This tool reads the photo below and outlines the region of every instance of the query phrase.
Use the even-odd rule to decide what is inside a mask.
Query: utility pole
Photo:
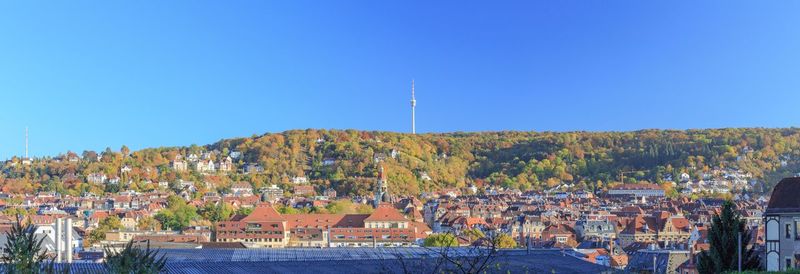
[[[62,261],[62,218],[57,218],[55,224],[55,247],[56,257],[55,259],[56,263],[61,263]]]
[[[738,264],[738,272],[741,273],[742,271],[742,233],[740,230],[737,235],[737,244]]]
[[[653,273],[656,274],[657,272],[657,256],[658,255],[654,254],[653,259]]]
[[[530,254],[530,248],[531,242],[530,235],[529,235],[527,236],[526,237],[526,254]]]

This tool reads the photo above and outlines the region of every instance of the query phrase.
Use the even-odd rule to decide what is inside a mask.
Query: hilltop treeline
[[[685,172],[696,178],[715,168],[730,168],[752,173],[755,178],[768,182],[796,171],[800,148],[800,129],[731,128],[698,130],[645,130],[630,132],[503,132],[417,134],[348,130],[295,130],[246,138],[227,139],[204,146],[154,148],[131,152],[125,146],[118,150],[71,152],[51,158],[35,159],[31,165],[21,165],[21,159],[14,158],[4,163],[0,182],[5,192],[56,191],[76,195],[86,192],[102,193],[131,189],[141,191],[156,188],[159,181],[174,183],[179,180],[197,182],[198,196],[207,191],[227,192],[232,183],[243,181],[250,183],[256,188],[275,183],[288,190],[291,178],[305,176],[320,190],[332,187],[341,194],[355,195],[368,193],[377,174],[377,161],[382,162],[389,178],[391,192],[406,194],[470,185],[497,186],[527,190],[544,189],[567,182],[589,190],[606,188],[620,181],[622,174],[626,182],[647,181],[659,183]],[[237,172],[203,174],[193,171],[178,172],[172,169],[171,163],[177,155],[205,155],[215,163],[232,153],[241,155],[234,160]],[[121,180],[119,184],[90,184],[86,179],[89,175],[99,173]],[[251,164],[258,164],[264,171],[245,174],[242,169]],[[131,168],[131,172],[120,172],[125,165]]]

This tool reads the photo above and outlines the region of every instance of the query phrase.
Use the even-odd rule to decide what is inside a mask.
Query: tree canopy
[[[168,207],[159,211],[154,218],[162,224],[162,229],[181,230],[190,226],[192,222],[198,219],[197,209],[193,206],[186,203],[187,202],[180,197],[176,196],[170,196],[168,199]]]
[[[742,219],[740,214],[735,211],[736,205],[730,201],[726,201],[722,208],[721,212],[713,217],[712,224],[708,231],[708,237],[710,249],[700,253],[697,268],[700,273],[721,273],[738,270],[738,257],[739,247],[738,238],[740,232],[741,238],[742,270],[753,270],[758,269],[760,265],[758,256],[753,246],[750,246],[751,232],[746,226],[746,222]]]
[[[79,154],[71,152],[54,157],[38,158],[30,165],[20,165],[18,157],[3,163],[0,178],[0,190],[9,193],[28,193],[36,191],[53,191],[76,196],[86,192],[98,194],[127,190],[146,191],[158,188],[157,182],[164,181],[174,184],[179,180],[195,182],[200,196],[207,191],[229,191],[232,184],[242,181],[248,182],[255,190],[274,183],[285,190],[291,189],[290,177],[305,176],[317,191],[330,188],[342,195],[369,195],[377,172],[376,161],[381,161],[386,171],[391,191],[396,194],[417,194],[421,192],[468,185],[487,186],[491,185],[523,190],[540,190],[565,182],[589,190],[609,188],[623,177],[625,182],[647,181],[659,184],[684,172],[696,179],[712,168],[736,168],[749,173],[762,182],[776,182],[800,167],[800,128],[728,128],[699,130],[646,130],[627,132],[516,132],[512,131],[471,133],[409,134],[373,131],[339,130],[294,130],[244,138],[228,139],[204,146],[164,147],[132,151],[123,146],[118,152],[109,148],[102,152],[84,151],[81,159],[72,162]],[[171,165],[176,156],[205,155],[212,161],[219,162],[231,152],[238,152],[232,162],[238,170],[257,163],[264,171],[247,173],[222,171],[201,173],[191,168],[186,171],[174,170]],[[101,184],[89,182],[87,178],[91,173],[119,179],[117,184]]]
[[[456,236],[452,234],[448,233],[435,233],[428,236],[424,241],[423,246],[430,247],[454,247],[458,246],[458,242]]]

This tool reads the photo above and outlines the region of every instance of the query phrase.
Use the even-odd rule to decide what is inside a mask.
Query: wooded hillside
[[[596,187],[605,188],[618,182],[623,171],[626,183],[644,180],[658,183],[669,177],[676,178],[684,171],[695,178],[714,168],[733,168],[752,173],[755,178],[768,183],[797,172],[800,153],[800,129],[730,128],[680,131],[670,130],[646,130],[631,132],[502,132],[419,134],[348,130],[295,130],[245,138],[228,139],[204,146],[154,148],[131,152],[125,146],[118,151],[109,149],[103,152],[84,151],[80,156],[71,152],[51,158],[35,159],[32,165],[22,165],[17,157],[4,163],[0,181],[5,192],[57,191],[76,195],[86,191],[98,193],[132,189],[141,191],[155,188],[158,181],[174,182],[180,179],[197,182],[211,182],[215,189],[200,188],[200,193],[214,190],[224,192],[236,181],[250,182],[256,189],[267,184],[278,184],[288,190],[291,177],[305,176],[320,189],[332,187],[342,194],[368,194],[376,173],[376,159],[383,161],[389,179],[391,192],[411,194],[451,187],[462,187],[472,184],[483,186],[494,185],[525,190],[543,189],[566,181],[592,191]],[[177,172],[170,165],[177,155],[204,154],[215,163],[234,151],[241,152],[241,156],[234,160],[238,172],[203,174],[195,171]],[[85,177],[99,172],[111,178],[121,178],[118,186],[90,184]],[[248,165],[258,163],[264,172],[245,174],[241,169]],[[120,169],[126,165],[133,170],[123,174]]]

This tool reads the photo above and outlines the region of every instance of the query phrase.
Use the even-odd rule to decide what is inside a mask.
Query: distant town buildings
[[[665,194],[664,190],[659,186],[655,184],[624,184],[611,188],[608,192],[609,195],[626,195],[638,197],[663,197]]]
[[[251,214],[246,216],[236,216],[229,221],[221,222],[217,225],[217,242],[242,242],[255,246],[276,248],[293,246],[298,247],[349,247],[396,246],[409,246],[424,238],[430,231],[424,223],[412,223],[399,213],[390,205],[381,205],[371,214],[281,214],[269,205],[258,205]]]

